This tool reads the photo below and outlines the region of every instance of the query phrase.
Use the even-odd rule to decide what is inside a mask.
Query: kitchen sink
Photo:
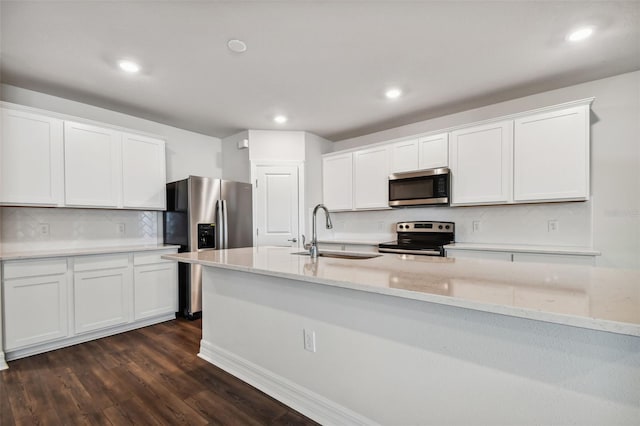
[[[368,259],[382,256],[381,254],[373,253],[366,253],[344,252],[328,252],[319,252],[318,255],[320,257],[325,257],[347,259]],[[310,255],[308,251],[302,251],[300,252],[296,252],[291,254],[297,255],[308,256]]]

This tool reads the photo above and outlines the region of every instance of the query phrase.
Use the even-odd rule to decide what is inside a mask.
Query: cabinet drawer
[[[74,272],[104,269],[125,268],[129,265],[129,254],[115,254],[113,255],[85,256],[74,258]]]
[[[548,263],[569,264],[595,266],[595,256],[571,255],[554,254],[534,253],[513,253],[513,262],[533,262]]]
[[[162,259],[161,257],[162,255],[178,253],[176,249],[170,249],[166,250],[149,252],[142,252],[134,253],[134,262],[133,262],[135,266],[152,264],[167,263],[173,263],[174,261]]]
[[[457,258],[469,258],[478,259],[497,260],[511,262],[512,260],[512,254],[509,252],[489,251],[479,250],[458,250],[446,249],[446,257]]]
[[[50,259],[27,260],[21,261],[12,261],[4,262],[4,278],[7,279],[28,277],[63,274],[67,272],[67,262],[66,258],[52,258]]]

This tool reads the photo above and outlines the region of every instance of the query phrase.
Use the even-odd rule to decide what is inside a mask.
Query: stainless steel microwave
[[[450,172],[448,168],[438,168],[436,169],[422,170],[413,172],[397,173],[389,175],[389,206],[394,207],[429,205],[449,205],[450,179]]]

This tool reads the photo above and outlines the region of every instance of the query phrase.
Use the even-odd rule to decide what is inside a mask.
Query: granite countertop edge
[[[0,261],[20,260],[61,257],[118,253],[138,252],[147,251],[157,251],[173,249],[178,249],[180,245],[170,245],[161,244],[157,245],[137,245],[125,246],[73,248],[52,250],[44,250],[24,251],[6,252],[0,253]]]

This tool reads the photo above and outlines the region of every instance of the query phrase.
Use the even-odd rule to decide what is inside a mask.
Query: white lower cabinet
[[[554,253],[515,252],[483,250],[464,250],[446,249],[446,256],[452,258],[469,258],[491,260],[497,260],[511,262],[532,262],[543,263],[566,264],[595,266],[595,255],[558,254]]]
[[[160,253],[148,254],[136,254],[134,256],[134,320],[138,320],[151,317],[162,314],[168,314],[177,312],[177,298],[178,294],[177,281],[177,262],[162,260]]]
[[[3,266],[4,292],[4,322],[5,350],[9,351],[15,349],[62,339],[68,337],[68,294],[67,263],[66,259],[44,259],[23,261],[5,262]]]
[[[3,304],[5,349],[8,359],[14,359],[55,349],[171,319],[177,310],[177,263],[160,259],[162,254],[175,253],[177,249],[167,249],[129,253],[77,256],[69,258],[51,258],[28,260],[4,261],[2,265]]]
[[[130,320],[131,269],[129,265],[128,253],[119,255],[88,256],[75,259],[74,274],[74,322],[76,334],[84,333],[108,327],[125,324]]]

